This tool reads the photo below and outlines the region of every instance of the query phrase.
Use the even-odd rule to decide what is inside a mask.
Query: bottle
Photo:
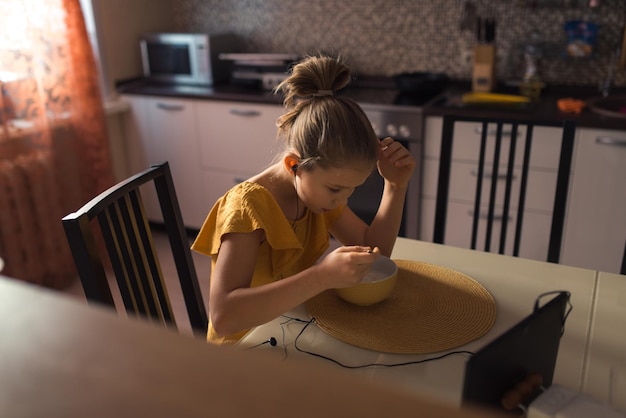
[[[533,45],[527,45],[524,53],[525,65],[525,69],[520,88],[520,94],[533,99],[537,99],[541,95],[541,91],[544,86],[538,74],[538,61],[539,53],[537,48]]]

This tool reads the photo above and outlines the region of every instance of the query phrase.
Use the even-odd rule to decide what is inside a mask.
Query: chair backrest
[[[496,246],[491,243],[496,241],[498,253],[504,254],[508,233],[513,232],[513,249],[509,248],[506,253],[519,257],[526,203],[533,136],[536,127],[561,127],[560,149],[557,159],[554,163],[558,167],[552,208],[548,250],[546,261],[558,263],[560,255],[575,130],[575,123],[568,121],[561,123],[538,122],[510,119],[461,117],[444,115],[433,242],[444,243],[448,213],[450,181],[454,146],[464,138],[454,138],[454,129],[457,122],[479,122],[481,126],[480,135],[480,148],[477,152],[478,160],[476,167],[476,183],[473,190],[473,203],[470,248],[488,251],[496,251]],[[477,242],[480,234],[484,239],[484,247]],[[508,147],[508,155],[502,155],[505,142]],[[508,226],[508,219],[515,219],[515,225]],[[520,159],[516,154],[518,148],[522,150]],[[479,226],[486,229],[479,234]],[[494,229],[500,223],[499,233]],[[487,156],[487,149],[494,150]]]
[[[200,288],[168,163],[164,162],[156,165],[121,182],[100,194],[77,211],[64,217],[62,221],[84,291],[88,301],[115,306],[110,286],[116,283],[125,309],[128,313],[143,316],[160,322],[169,327],[177,327],[158,256],[150,224],[145,213],[140,187],[151,183],[155,187],[164,223],[191,327],[195,334],[206,335],[208,323],[206,311]],[[110,265],[116,280],[108,280],[105,267]],[[108,258],[104,255],[104,247]]]

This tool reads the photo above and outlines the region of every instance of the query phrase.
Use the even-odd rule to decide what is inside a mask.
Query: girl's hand
[[[411,155],[408,149],[398,142],[388,137],[380,141],[380,146],[377,165],[380,174],[388,181],[398,187],[406,187],[410,179],[417,162]]]
[[[340,288],[353,286],[359,283],[369,272],[373,263],[380,252],[378,248],[374,248],[363,246],[344,246],[338,248],[330,253],[319,263],[315,267],[318,271],[318,275],[324,282],[325,288]]]

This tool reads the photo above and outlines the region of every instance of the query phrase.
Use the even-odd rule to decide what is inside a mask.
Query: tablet
[[[503,411],[502,401],[503,395],[531,374],[539,374],[542,379],[542,387],[546,388],[551,385],[554,373],[560,341],[564,328],[570,292],[549,292],[558,294],[548,302],[539,307],[540,298],[549,294],[540,295],[532,313],[470,357],[466,363],[462,403],[496,408]],[[521,403],[526,407],[542,390],[536,390]]]

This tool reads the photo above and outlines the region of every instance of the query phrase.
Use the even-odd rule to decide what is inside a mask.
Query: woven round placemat
[[[433,264],[403,260],[394,260],[398,266],[398,279],[396,287],[389,298],[377,304],[365,307],[357,306],[344,301],[332,290],[324,292],[308,301],[306,305],[309,314],[314,317],[319,328],[336,338],[352,345],[381,352],[404,354],[422,354],[448,350],[465,344],[484,335],[493,325],[496,315],[495,299],[480,283],[460,272]]]

